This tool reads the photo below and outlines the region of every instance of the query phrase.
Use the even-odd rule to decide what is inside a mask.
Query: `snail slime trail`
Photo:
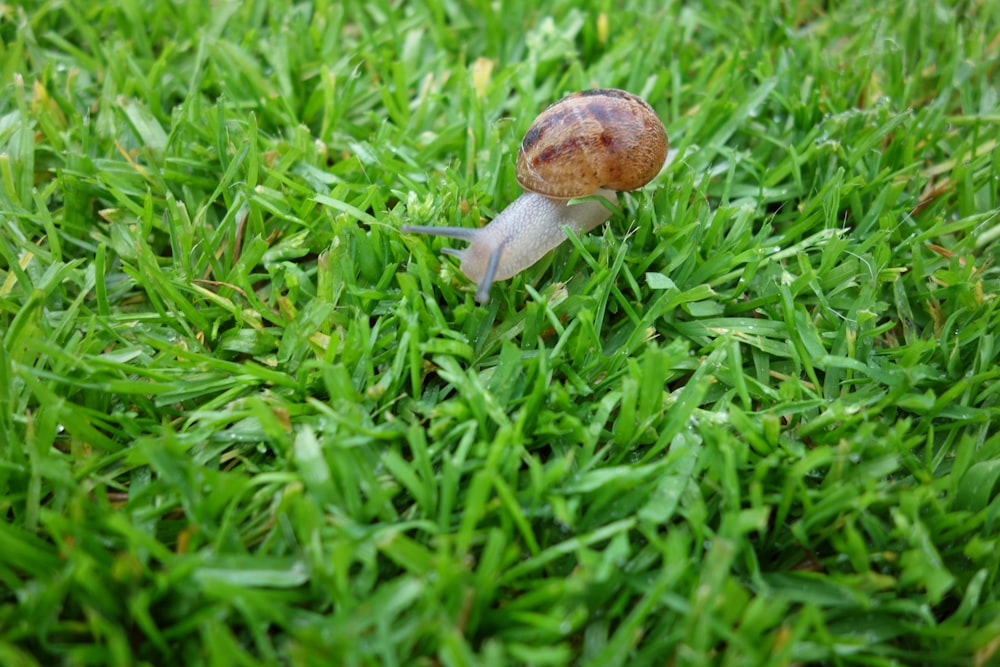
[[[525,191],[484,228],[470,228],[403,225],[400,231],[455,238],[470,243],[465,249],[444,248],[442,252],[459,258],[461,271],[477,285],[476,299],[480,304],[488,301],[493,282],[508,279],[532,265],[567,238],[564,226],[581,235],[608,220],[612,210],[597,199],[570,204],[568,200],[596,195],[617,204],[617,192],[639,189],[655,177],[665,161],[668,143],[665,128],[651,106],[636,95],[617,89],[593,89],[572,94],[550,105],[535,119],[522,141],[515,168],[518,182]]]

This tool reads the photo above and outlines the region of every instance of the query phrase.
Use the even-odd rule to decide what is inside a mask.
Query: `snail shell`
[[[567,199],[592,195],[599,187],[622,192],[638,189],[654,178],[666,160],[667,138],[665,128],[656,113],[648,103],[633,94],[617,89],[593,89],[569,95],[547,107],[529,128],[521,144],[516,165],[517,180],[525,190],[556,199]]]

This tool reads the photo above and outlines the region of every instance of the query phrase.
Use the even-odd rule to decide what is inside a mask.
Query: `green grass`
[[[546,11],[493,2],[168,3],[164,0],[93,3],[53,0],[0,6],[0,664],[9,665],[791,665],[996,665],[1000,646],[1000,4],[988,1],[800,2],[657,3],[553,0]],[[565,245],[476,305],[473,288],[434,238],[399,235],[401,224],[481,225],[518,194],[513,165],[518,143],[537,111],[566,92],[596,86],[622,87],[648,98],[667,125],[673,162],[655,182],[629,198],[607,226]]]

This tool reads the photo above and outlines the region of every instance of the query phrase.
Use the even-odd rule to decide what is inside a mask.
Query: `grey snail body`
[[[571,203],[571,199],[596,195],[617,204],[617,192],[640,188],[654,178],[665,161],[667,149],[666,131],[654,110],[643,100],[627,92],[615,89],[594,89],[567,96],[545,109],[528,130],[520,147],[517,163],[517,180],[526,191],[482,229],[404,225],[400,231],[448,237],[468,241],[470,245],[462,250],[446,248],[441,251],[459,258],[462,272],[477,284],[476,301],[486,303],[494,281],[507,279],[529,267],[567,238],[564,226],[581,235],[604,222],[611,216],[611,208],[597,198]]]

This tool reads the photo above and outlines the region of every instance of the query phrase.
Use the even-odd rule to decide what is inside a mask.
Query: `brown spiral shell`
[[[652,107],[639,97],[622,90],[606,88],[574,93],[552,104],[538,116],[525,135],[517,158],[516,179],[525,190],[556,199],[567,199],[591,195],[600,187],[618,191],[636,190],[656,176],[665,161],[668,143],[665,128]]]

